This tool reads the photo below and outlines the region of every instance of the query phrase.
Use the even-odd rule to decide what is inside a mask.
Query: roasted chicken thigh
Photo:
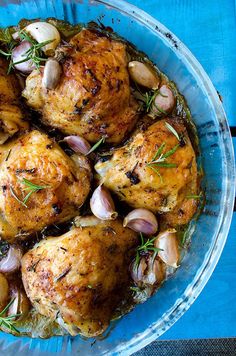
[[[125,291],[129,286],[129,265],[137,243],[137,235],[134,231],[123,227],[121,221],[102,221],[93,217],[86,217],[81,220],[81,227],[75,228],[60,237],[51,237],[43,240],[24,255],[22,262],[22,277],[26,292],[32,304],[38,312],[52,319],[57,319],[72,335],[81,334],[88,337],[99,335],[107,328],[115,309],[121,301]]]
[[[163,218],[167,213],[170,224],[185,224],[190,220],[196,209],[196,201],[187,197],[197,193],[197,168],[195,154],[186,130],[181,120],[175,119],[163,119],[149,126],[147,130],[136,132],[128,143],[122,147],[115,150],[111,159],[104,162],[99,162],[95,165],[95,169],[99,175],[100,182],[119,196],[119,198],[135,208],[146,208],[156,213],[163,214]],[[179,141],[169,128],[167,124],[171,125],[178,135]]]
[[[19,100],[20,92],[18,84],[14,74],[7,74],[8,63],[4,59],[0,58],[0,144],[4,143],[7,139],[20,130],[25,130],[28,128],[28,124],[25,120],[21,109]]]
[[[42,120],[47,124],[57,128],[66,134],[77,134],[92,142],[98,141],[102,136],[106,137],[107,142],[119,143],[134,126],[137,116],[138,105],[131,93],[129,83],[129,75],[127,69],[126,45],[122,43],[108,38],[101,34],[85,29],[71,39],[69,48],[61,49],[60,56],[67,56],[63,65],[63,73],[60,81],[57,87],[53,90],[47,90],[42,87],[43,68],[40,73],[34,70],[26,80],[26,87],[22,95],[27,99],[27,104],[36,110],[42,112]]]
[[[78,209],[84,202],[90,190],[90,168],[86,159],[82,156],[75,155],[71,157],[67,156],[59,146],[45,134],[35,130],[27,134],[0,147],[0,184],[1,188],[0,193],[0,232],[2,239],[11,240],[17,236],[21,238],[38,231],[50,224],[61,222],[73,217],[78,213]]]

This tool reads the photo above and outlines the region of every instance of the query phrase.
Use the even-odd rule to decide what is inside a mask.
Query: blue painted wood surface
[[[236,34],[235,0],[229,0],[164,0],[128,0],[132,3],[150,14],[161,22],[177,35],[187,46],[202,65],[212,81],[215,87],[220,93],[223,99],[223,103],[230,126],[236,126]],[[224,251],[216,268],[206,287],[193,305],[186,313],[168,332],[163,335],[162,339],[231,337],[236,336],[236,213],[234,213],[230,231]],[[236,150],[236,137],[233,144]]]

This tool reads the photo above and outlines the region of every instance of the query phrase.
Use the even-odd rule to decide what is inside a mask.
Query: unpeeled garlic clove
[[[157,237],[154,243],[154,246],[159,249],[158,255],[163,262],[167,265],[176,268],[178,267],[179,255],[178,242],[175,229],[169,229],[165,231],[160,233]]]
[[[137,232],[141,232],[148,235],[151,235],[156,233],[158,228],[158,224],[157,219],[154,214],[150,211],[149,210],[140,208],[141,209],[135,209],[128,214],[125,218],[123,222],[123,227],[128,227],[133,230]]]
[[[129,73],[134,82],[150,89],[156,89],[159,87],[160,79],[158,75],[148,64],[137,61],[133,61],[129,62],[128,67]]]
[[[173,93],[171,89],[166,85],[162,85],[158,93],[155,98],[151,108],[151,112],[150,112],[152,116],[162,116],[169,113],[173,110],[175,103],[175,98]]]
[[[146,285],[153,286],[157,284],[160,284],[164,279],[166,274],[165,273],[165,268],[163,262],[162,262],[157,258],[153,259],[153,254],[149,254],[148,256],[142,257],[141,258],[138,265],[137,265],[135,261],[133,261],[130,267],[131,276],[134,281],[137,285]]]
[[[20,268],[21,264],[21,261],[23,253],[21,248],[16,246],[11,245],[6,255],[0,261],[0,272],[5,273],[12,273],[16,271]]]
[[[11,285],[10,288],[10,296],[11,300],[14,300],[7,312],[8,316],[13,315],[22,314],[18,316],[27,314],[30,308],[30,302],[26,295],[26,293],[17,286],[15,285]],[[15,320],[17,318],[16,316]]]
[[[105,186],[99,185],[94,191],[90,201],[90,205],[92,213],[98,218],[102,220],[114,220],[117,218],[118,214],[115,210],[115,206],[112,198],[109,191],[104,187]]]
[[[51,42],[42,47],[42,51],[48,56],[53,56],[55,52],[56,47],[57,47],[61,40],[59,32],[56,27],[47,22],[43,22],[39,21],[41,22],[35,22],[30,24],[24,28],[24,32],[25,31],[31,35],[38,43],[41,43],[47,41],[51,41]]]
[[[12,59],[15,69],[16,69],[24,73],[29,73],[33,71],[36,67],[32,60],[30,59],[26,61],[21,62],[23,59],[24,61],[27,55],[26,53],[32,46],[32,44],[30,42],[26,41],[22,41],[18,46],[13,49],[12,54]]]
[[[47,89],[55,89],[58,84],[60,80],[61,74],[62,72],[61,67],[59,63],[56,59],[51,58],[47,60],[45,64],[44,69],[42,81],[42,85]]]
[[[87,140],[86,140],[80,136],[66,136],[63,141],[67,142],[67,143],[70,147],[72,149],[76,152],[82,153],[82,154],[86,155],[90,151],[91,147]]]

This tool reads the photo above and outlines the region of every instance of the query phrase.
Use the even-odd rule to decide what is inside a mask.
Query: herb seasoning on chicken
[[[204,198],[199,186],[200,178],[196,157],[198,150],[196,130],[186,103],[174,84],[142,53],[129,43],[105,27],[90,23],[84,28],[55,19],[43,21],[22,20],[18,26],[0,30],[0,233],[0,330],[14,334],[41,338],[67,334],[94,337],[102,334],[113,320],[128,312],[137,304],[152,296],[170,274],[180,266],[183,253],[191,238],[190,230]]]

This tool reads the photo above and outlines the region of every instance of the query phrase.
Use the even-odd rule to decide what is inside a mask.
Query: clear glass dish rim
[[[232,219],[235,194],[235,165],[233,144],[225,112],[217,93],[210,79],[201,65],[186,46],[168,29],[162,24],[144,11],[133,5],[123,0],[91,0],[90,3],[98,3],[112,8],[136,20],[153,31],[167,41],[178,43],[178,51],[201,81],[207,91],[209,99],[212,104],[218,120],[220,124],[224,129],[224,133],[220,132],[221,144],[221,149],[224,154],[224,166],[225,186],[224,195],[222,200],[221,221],[215,234],[216,238],[209,252],[204,264],[202,265],[191,284],[189,284],[182,296],[164,316],[162,320],[162,326],[161,329],[158,322],[152,325],[139,335],[134,337],[127,343],[119,345],[113,350],[113,354],[126,352],[129,355],[139,350],[152,342],[165,332],[186,312],[196,299],[208,281],[214,270],[220,257],[226,241]],[[172,40],[168,39],[164,34],[168,32],[171,34]],[[191,289],[191,294],[188,293]]]

